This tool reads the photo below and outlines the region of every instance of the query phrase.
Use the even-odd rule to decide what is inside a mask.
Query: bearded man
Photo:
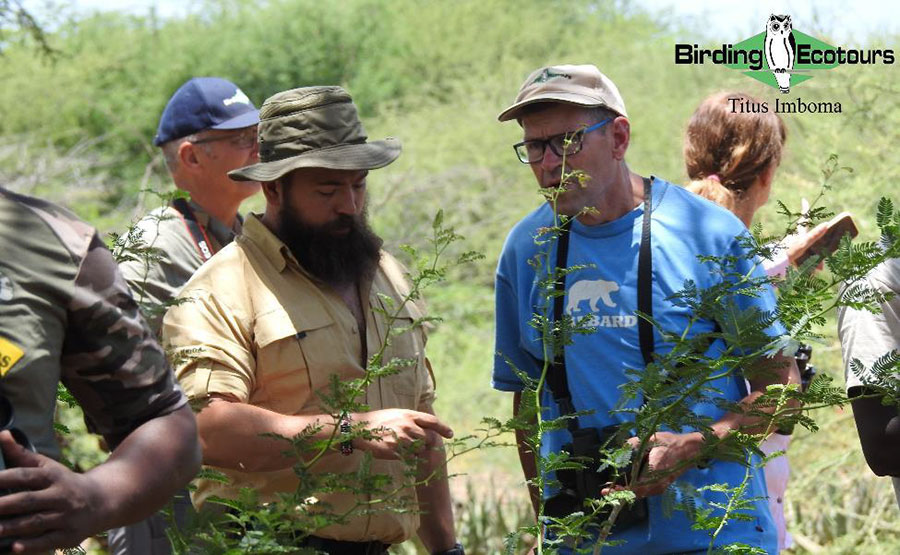
[[[423,316],[420,308],[406,300],[409,290],[400,264],[380,249],[382,241],[368,226],[366,218],[366,180],[368,171],[386,166],[400,155],[398,140],[367,141],[351,97],[341,87],[310,87],[285,91],[267,99],[260,110],[259,163],[230,172],[232,179],[261,182],[266,201],[265,214],[248,216],[241,236],[203,265],[183,289],[184,302],[171,308],[163,321],[163,340],[175,351],[176,374],[189,397],[202,406],[197,418],[204,463],[228,475],[229,483],[201,479],[192,501],[199,510],[211,496],[238,498],[242,487],[255,490],[262,504],[297,490],[296,456],[285,453],[287,445],[270,434],[289,438],[312,430],[317,438],[339,438],[310,471],[349,474],[359,473],[367,452],[372,453],[371,473],[389,477],[397,496],[413,500],[416,510],[391,510],[374,503],[366,493],[315,492],[317,503],[347,517],[308,533],[298,544],[330,553],[380,554],[417,533],[431,553],[462,554],[455,537],[441,441],[453,432],[433,415],[434,383],[424,351],[425,333],[411,324]],[[383,360],[400,359],[411,361],[399,372],[374,378],[355,400],[369,410],[335,415],[322,399],[331,393],[333,376],[342,381],[366,377],[368,358],[387,342]],[[417,448],[418,476],[433,479],[412,481],[399,455]],[[385,314],[399,312],[399,321],[392,322]],[[369,431],[359,437],[349,429]]]

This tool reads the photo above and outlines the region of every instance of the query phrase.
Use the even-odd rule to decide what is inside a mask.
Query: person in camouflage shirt
[[[29,438],[37,453],[22,448],[7,430],[0,433],[0,446],[7,470],[0,470],[0,509],[0,546],[14,538],[14,550],[28,552],[75,546],[87,536],[146,517],[161,506],[198,471],[200,456],[195,420],[157,342],[140,313],[110,253],[93,228],[59,206],[0,188],[0,392],[14,409],[14,426]],[[81,404],[89,431],[101,434],[113,450],[109,460],[86,473],[76,473],[56,461],[61,454],[52,427],[59,382],[63,383]]]

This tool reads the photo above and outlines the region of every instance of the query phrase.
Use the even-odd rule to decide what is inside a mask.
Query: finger
[[[0,497],[0,515],[29,515],[39,511],[54,508],[56,504],[51,496],[47,495],[45,491],[18,491]],[[0,530],[4,530],[8,521],[0,521]]]
[[[667,446],[671,440],[671,437],[662,432],[663,433],[655,433],[650,436],[647,441],[648,446],[650,447],[647,452],[650,453],[652,452],[654,448]]]
[[[638,437],[631,437],[626,440],[626,441],[632,448],[636,450],[640,447],[640,441]]]
[[[601,495],[605,496],[615,491],[621,491],[627,489],[623,486],[618,484],[614,484],[614,485],[602,488],[601,491]]]
[[[453,437],[453,432],[451,428],[439,420],[433,415],[426,413],[419,413],[414,417],[414,421],[420,426],[425,429],[431,429],[438,433],[442,436],[449,439]]]
[[[637,498],[643,498],[648,497],[652,495],[651,490],[648,486],[644,486],[632,485],[630,488],[634,493]]]
[[[667,484],[658,481],[646,486],[638,488],[640,491],[640,493],[635,493],[640,497],[649,497],[661,494],[666,490]]]
[[[39,536],[46,533],[63,528],[66,524],[62,513],[41,511],[14,518],[7,519],[0,521],[0,536],[18,538]]]
[[[826,233],[828,229],[828,222],[822,222],[808,232],[807,236],[813,239],[817,239]]]
[[[828,231],[828,223],[826,222],[821,223],[811,230],[799,235],[795,244],[792,248],[795,252],[794,256],[797,257],[807,250]]]
[[[42,535],[35,537],[17,539],[12,546],[12,551],[17,554],[30,553],[41,553],[46,552],[55,548],[71,548],[77,546],[83,538],[73,537],[69,531],[63,530],[52,530]]]
[[[667,488],[670,483],[674,481],[674,477],[654,477],[649,480],[642,480],[637,483],[632,485],[631,488],[638,497],[647,497],[663,493]]]
[[[414,425],[409,425],[401,428],[398,434],[398,441],[402,443],[407,444],[417,441],[422,441],[423,443],[427,441],[428,430]]]
[[[442,436],[432,430],[424,429],[425,436],[424,440],[424,446],[428,449],[434,449],[439,447],[443,444],[442,441]]]
[[[41,460],[40,456],[26,449],[16,442],[12,435],[7,429],[0,433],[0,449],[2,449],[2,453],[6,468],[19,467],[34,467],[39,466]]]
[[[51,483],[47,474],[43,469],[29,468],[14,468],[0,471],[0,491],[11,490],[39,490],[47,488]],[[0,505],[6,504],[10,495],[0,496]]]

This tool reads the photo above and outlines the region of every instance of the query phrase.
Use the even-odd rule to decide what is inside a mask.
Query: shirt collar
[[[211,234],[213,239],[218,243],[219,249],[232,242],[236,236],[240,235],[242,228],[241,218],[240,213],[236,215],[234,223],[231,228],[227,227],[224,223],[208,214],[202,207],[192,200],[187,201],[198,223],[207,233]]]
[[[262,222],[259,214],[250,213],[244,222],[242,236],[253,243],[279,272],[283,272],[289,264],[302,273],[306,274],[305,270],[300,266],[287,246]]]

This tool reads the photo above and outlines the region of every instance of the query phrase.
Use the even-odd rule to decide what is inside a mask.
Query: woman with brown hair
[[[684,143],[684,156],[688,176],[691,180],[687,189],[730,210],[749,228],[756,211],[766,203],[770,195],[775,173],[781,159],[786,136],[786,129],[780,117],[774,113],[744,113],[735,107],[763,104],[759,100],[744,93],[732,92],[722,92],[706,97],[689,120]],[[792,540],[785,527],[783,500],[790,472],[786,454],[769,461],[765,469],[770,509],[778,530],[778,549],[785,549],[791,546]],[[764,260],[763,265],[770,276],[785,274],[788,263],[796,264],[801,255],[828,230],[824,222],[809,232],[801,230],[786,239],[773,260]],[[760,447],[768,454],[787,450],[791,436],[775,433],[768,437]]]
[[[766,203],[769,198],[775,173],[780,162],[786,137],[786,129],[780,117],[773,112],[759,113],[745,113],[733,109],[749,102],[760,105],[761,101],[747,94],[738,92],[720,92],[707,97],[696,110],[689,121],[684,141],[684,156],[688,177],[692,180],[686,188],[730,210],[749,228],[756,211]],[[827,225],[823,223],[808,232],[799,229],[797,234],[786,238],[782,249],[778,250],[774,260],[764,260],[768,275],[784,275],[788,263],[795,263],[813,242],[825,233]]]

